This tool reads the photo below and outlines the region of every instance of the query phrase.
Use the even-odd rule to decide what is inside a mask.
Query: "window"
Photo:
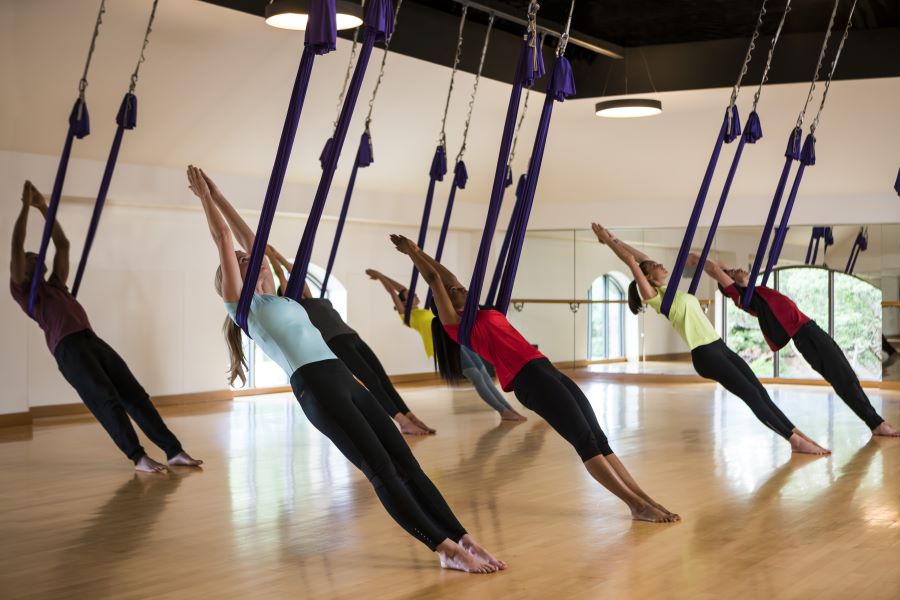
[[[599,301],[603,303],[589,303],[588,308],[588,360],[619,358],[625,357],[625,293],[622,287],[612,276],[607,274],[595,279],[588,291],[588,299],[592,301]]]

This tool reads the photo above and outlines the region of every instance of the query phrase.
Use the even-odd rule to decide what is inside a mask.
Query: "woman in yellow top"
[[[761,422],[790,442],[793,453],[828,454],[828,450],[820,446],[797,429],[774,403],[749,366],[737,354],[727,347],[705,315],[695,296],[677,291],[668,316],[670,324],[689,347],[694,367],[699,375],[718,382],[745,402]],[[628,304],[632,313],[639,314],[647,304],[659,313],[669,274],[665,267],[613,236],[599,224],[593,223],[592,227],[600,243],[608,246],[629,268],[634,278],[628,289]]]
[[[462,374],[472,383],[480,397],[499,414],[502,421],[524,421],[528,419],[514,410],[500,390],[494,385],[493,380],[481,358],[475,353],[462,345],[458,354]],[[432,359],[435,355],[434,340],[432,327],[435,316],[432,311],[420,308],[418,296],[414,295],[409,327],[418,332],[422,340],[426,355]],[[408,289],[398,282],[373,269],[367,269],[366,273],[371,279],[379,281],[390,295],[402,322],[404,322]]]

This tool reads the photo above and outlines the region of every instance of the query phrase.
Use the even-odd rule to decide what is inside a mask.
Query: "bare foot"
[[[463,549],[458,544],[448,539],[442,542],[436,549],[440,560],[441,567],[447,569],[463,571],[469,573],[483,574],[496,572],[498,568],[477,558]]]
[[[204,460],[194,459],[190,455],[183,451],[167,461],[170,466],[179,466],[198,467],[202,465]]]
[[[501,570],[505,569],[507,565],[504,561],[497,559],[481,546],[467,533],[460,539],[459,544],[462,548],[477,558]]]
[[[632,516],[634,520],[647,521],[657,523],[666,523],[676,521],[675,517],[677,516],[662,510],[648,503],[631,507]]]
[[[429,434],[436,434],[436,430],[428,426],[423,422],[415,415],[411,411],[405,414],[407,418],[408,418],[416,425],[427,432]]]
[[[879,426],[872,430],[872,434],[875,436],[900,437],[900,429],[898,429],[889,424],[888,422],[884,421]]]
[[[424,435],[428,435],[428,431],[420,427],[407,417],[401,413],[398,413],[394,418],[398,423],[403,434],[420,436]]]
[[[510,421],[523,422],[527,420],[527,417],[524,416],[517,412],[513,409],[504,409],[500,414],[501,420],[506,421]]]
[[[145,454],[135,464],[135,469],[136,471],[152,473],[163,473],[167,471],[167,466],[154,460]]]
[[[666,514],[670,516],[674,522],[680,522],[682,519],[679,514],[670,511],[660,504],[656,502],[647,496],[646,501],[654,507]]]
[[[798,433],[793,433],[789,439],[791,446],[792,452],[804,454],[823,455],[831,454],[831,452]]]

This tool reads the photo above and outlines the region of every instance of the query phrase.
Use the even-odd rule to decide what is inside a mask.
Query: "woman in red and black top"
[[[797,307],[790,298],[773,289],[757,285],[749,306],[744,308],[740,303],[749,278],[749,273],[742,269],[725,269],[718,262],[708,259],[704,267],[705,272],[718,282],[721,291],[741,309],[757,318],[764,337],[771,350],[775,353],[793,340],[798,351],[815,371],[821,375],[859,418],[863,420],[875,435],[899,437],[900,431],[889,424],[877,413],[864,392],[856,375],[843,352],[831,337]],[[689,264],[696,265],[700,258],[695,254],[691,254]]]
[[[38,284],[34,318],[44,333],[48,347],[62,373],[126,457],[133,461],[136,471],[163,472],[167,466],[150,458],[141,445],[129,418],[133,419],[147,436],[166,453],[168,465],[198,466],[204,462],[192,458],[184,451],[178,439],[167,427],[151,402],[149,396],[130,371],[123,359],[93,331],[85,311],[65,285],[69,270],[69,243],[59,223],[54,222],[51,236],[55,247],[52,274],[44,280],[45,266]],[[26,182],[23,190],[21,210],[13,230],[10,272],[10,287],[12,296],[26,313],[31,282],[38,256],[24,249],[27,227],[27,219],[30,207],[37,208],[45,217],[48,209],[45,199],[30,182]]]
[[[664,508],[643,491],[611,449],[586,396],[574,382],[559,371],[511,325],[503,314],[495,310],[479,310],[471,335],[472,349],[495,367],[503,390],[513,391],[521,403],[541,416],[573,446],[592,477],[628,505],[634,519],[656,522],[680,521],[680,517]],[[449,371],[448,365],[459,367],[459,345],[445,343],[448,337],[457,340],[461,312],[466,302],[467,291],[452,273],[418,248],[411,240],[399,235],[392,235],[391,240],[399,251],[410,257],[431,289],[442,329],[435,327],[435,350],[442,376],[449,379],[459,379],[463,374]],[[447,355],[455,350],[456,358]]]

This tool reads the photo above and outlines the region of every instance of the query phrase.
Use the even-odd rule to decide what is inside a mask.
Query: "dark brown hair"
[[[631,312],[636,315],[642,312],[645,307],[639,289],[637,282],[634,280],[628,285],[628,305]],[[645,276],[647,275],[648,267],[653,261],[646,260],[645,261],[641,261],[639,265],[642,272]]]

